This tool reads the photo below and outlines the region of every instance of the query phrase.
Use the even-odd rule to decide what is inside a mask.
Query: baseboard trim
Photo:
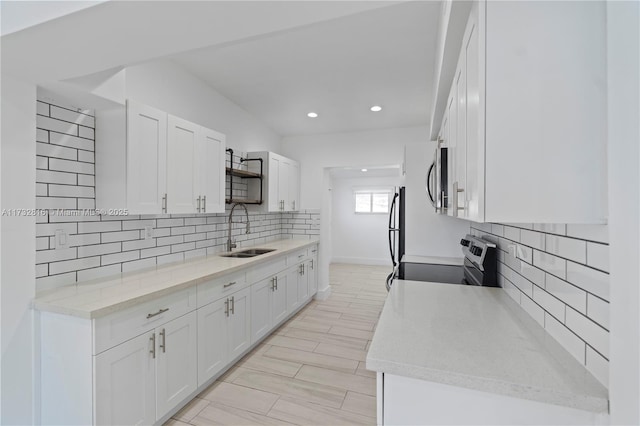
[[[328,299],[331,294],[331,286],[327,286],[326,288],[318,290],[314,297],[315,300],[320,300],[320,301]]]

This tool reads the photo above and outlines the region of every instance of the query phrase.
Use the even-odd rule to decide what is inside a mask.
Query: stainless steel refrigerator
[[[392,199],[389,216],[388,234],[389,242],[389,249],[393,270],[388,276],[386,282],[387,289],[389,289],[394,275],[399,264],[405,252],[405,187],[403,186],[396,189]]]

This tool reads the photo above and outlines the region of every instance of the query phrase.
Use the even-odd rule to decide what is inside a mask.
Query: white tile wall
[[[589,370],[604,386],[608,385],[609,319],[608,232],[606,225],[524,224],[471,224],[471,232],[495,242],[498,246],[498,265],[499,281],[506,292],[554,338]]]
[[[200,215],[161,215],[101,216],[95,214],[95,182],[94,175],[95,153],[94,129],[96,122],[92,111],[38,101],[37,110],[37,162],[36,183],[38,190],[36,205],[39,210],[36,227],[36,286],[39,291],[70,284],[174,262],[224,251],[227,238],[227,213]],[[320,221],[319,211],[304,211],[297,213],[250,213],[251,233],[246,235],[244,225],[235,225],[232,234],[240,247],[286,238],[306,238],[319,235]],[[240,180],[234,183],[234,199],[247,195],[246,184]],[[56,248],[56,230],[67,234],[67,248]],[[144,228],[148,225],[153,229],[153,237],[145,239]]]

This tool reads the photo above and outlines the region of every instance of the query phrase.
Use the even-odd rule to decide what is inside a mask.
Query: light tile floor
[[[165,424],[169,426],[191,425],[277,425],[286,424],[309,425],[374,425],[376,413],[376,392],[375,373],[365,370],[366,353],[387,294],[384,283],[389,267],[335,264],[330,269],[331,296],[325,301],[312,301],[295,316],[284,324]]]

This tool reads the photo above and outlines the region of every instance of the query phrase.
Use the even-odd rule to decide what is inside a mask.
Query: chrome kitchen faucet
[[[229,216],[229,225],[227,247],[227,251],[231,253],[232,249],[237,247],[237,245],[232,239],[232,223],[246,223],[246,234],[250,234],[250,223],[248,211],[244,203],[235,203],[232,207]],[[244,208],[246,217],[246,222],[233,222],[232,219],[234,210],[237,206],[241,206]]]

